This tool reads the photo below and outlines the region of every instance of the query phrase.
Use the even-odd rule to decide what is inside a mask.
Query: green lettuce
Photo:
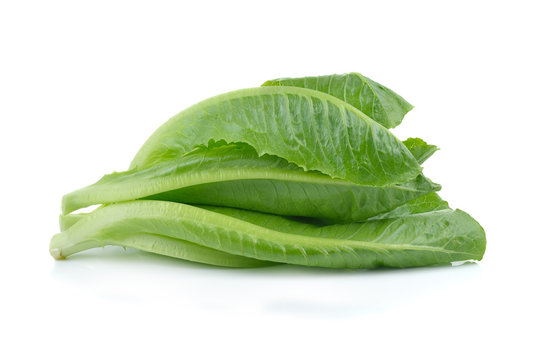
[[[106,175],[96,183],[65,195],[62,202],[61,231],[51,241],[50,252],[54,258],[61,259],[86,249],[108,245],[129,247],[173,257],[220,266],[251,267],[281,263],[338,268],[411,267],[481,259],[485,250],[485,234],[480,225],[464,211],[451,209],[436,193],[441,187],[424,176],[421,166],[438,148],[418,138],[400,141],[388,129],[399,124],[412,106],[393,91],[357,73],[340,75],[270,80],[259,88],[239,90],[207,99],[179,113],[159,128],[138,151],[128,170]],[[91,205],[102,205],[88,214],[73,212]]]

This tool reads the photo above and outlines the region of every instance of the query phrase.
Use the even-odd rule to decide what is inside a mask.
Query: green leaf
[[[207,145],[210,141],[242,142],[251,145],[260,156],[265,154],[276,155],[305,170],[317,170],[331,177],[347,180],[361,185],[386,186],[410,181],[420,174],[421,168],[412,154],[393,134],[352,106],[332,96],[313,90],[294,87],[278,86],[246,89],[216,96],[188,108],[165,123],[144,144],[133,161],[131,168],[143,169],[170,160],[178,158],[200,145]]]
[[[63,213],[68,213],[87,206],[147,198],[193,204],[215,205],[240,208],[283,215],[303,216],[321,218],[339,222],[364,220],[375,215],[383,213],[422,195],[439,190],[440,186],[419,175],[413,180],[403,184],[380,187],[359,185],[343,180],[335,179],[316,171],[305,171],[281,158],[270,155],[259,156],[253,148],[245,144],[229,144],[197,149],[175,160],[162,162],[153,167],[107,175],[95,184],[63,196]]]
[[[410,201],[386,213],[380,214],[370,219],[381,219],[402,217],[407,216],[441,210],[449,209],[448,203],[439,197],[439,195],[433,192],[423,196]]]
[[[373,220],[361,223],[321,226],[289,219],[279,216],[228,208],[201,208],[188,205],[161,201],[133,201],[124,203],[114,204],[98,209],[65,231],[53,237],[49,250],[55,258],[62,258],[85,249],[106,245],[121,245],[127,235],[142,233],[153,234],[183,240],[231,254],[268,261],[314,266],[339,268],[405,267],[441,264],[471,259],[480,260],[485,250],[485,235],[483,229],[467,214],[459,210],[443,210],[393,219]],[[173,253],[172,249],[165,249],[167,254]]]
[[[148,233],[125,233],[123,236],[114,236],[116,245],[126,248],[131,248],[148,252],[172,257],[205,264],[228,267],[255,267],[273,265],[275,263],[230,254],[220,251],[202,246],[186,241],[170,237]],[[90,215],[91,214],[71,214],[60,216],[61,231],[65,231]],[[96,239],[73,245],[69,251],[76,252],[95,247],[101,247],[109,244],[109,238],[105,243]],[[60,259],[64,257],[60,255],[56,257]],[[55,252],[51,255],[55,256]]]
[[[329,94],[348,103],[382,125],[387,128],[393,128],[400,124],[405,114],[414,107],[393,91],[386,87],[358,73],[350,73],[348,74],[340,74],[321,76],[294,78],[283,78],[267,81],[261,86],[291,86],[311,89]]]
[[[428,144],[423,140],[419,138],[408,138],[407,140],[403,141],[403,143],[413,155],[417,160],[419,164],[423,163],[430,157],[439,149],[437,146]]]
[[[82,219],[88,214],[84,213],[80,213],[78,214],[71,214],[63,215],[63,214],[59,216],[59,220],[60,230],[64,231],[71,227],[76,223]]]

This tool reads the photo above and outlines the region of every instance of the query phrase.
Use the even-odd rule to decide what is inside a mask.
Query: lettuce
[[[248,267],[281,263],[338,268],[359,268],[424,266],[467,260],[481,260],[485,250],[485,235],[481,226],[465,212],[451,209],[436,193],[441,188],[423,175],[421,166],[438,148],[418,138],[400,141],[387,129],[398,125],[412,106],[393,91],[359,74],[348,74],[290,79],[286,78],[267,81],[262,87],[235,91],[205,100],[179,113],[159,128],[138,151],[128,170],[107,175],[94,184],[65,195],[62,201],[61,232],[53,237],[49,251],[56,260],[93,247],[117,245],[219,266]],[[103,205],[89,214],[73,214],[77,210],[95,204]]]

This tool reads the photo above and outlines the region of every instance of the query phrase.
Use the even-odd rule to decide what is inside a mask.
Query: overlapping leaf
[[[245,144],[227,144],[199,148],[177,159],[163,162],[155,166],[141,170],[135,169],[125,172],[108,175],[95,184],[65,195],[63,199],[63,213],[69,213],[75,210],[92,205],[134,200],[143,198],[175,201],[185,203],[234,207],[283,215],[314,217],[340,222],[365,220],[377,214],[386,212],[413,199],[440,189],[439,185],[433,183],[422,175],[406,183],[381,187],[360,185],[344,180],[335,179],[316,171],[305,171],[281,158],[271,155],[259,156],[253,148]]]
[[[404,267],[431,264],[438,264],[471,259],[481,259],[485,245],[477,239],[484,238],[483,229],[464,212],[457,210],[443,210],[411,216],[337,225],[319,226],[278,216],[238,209],[209,207],[203,208],[170,202],[140,200],[106,206],[95,211],[52,239],[52,253],[61,258],[84,249],[107,245],[128,245],[128,238],[133,239],[137,248],[145,248],[146,241],[135,234],[151,234],[170,238],[165,241],[158,239],[158,252],[152,245],[147,250],[185,258],[185,254],[172,249],[178,244],[171,239],[178,239],[208,248],[234,255],[267,261],[327,267],[371,268],[381,266]]]
[[[421,168],[412,154],[393,134],[349,104],[322,92],[294,87],[277,86],[240,90],[210,98],[183,111],[161,126],[144,144],[132,162],[131,168],[142,169],[180,157],[200,145],[208,145],[211,141],[242,142],[253,147],[260,156],[266,154],[275,155],[306,170],[316,170],[333,178],[339,178],[363,185],[383,186],[397,184],[411,180],[421,172]]]
[[[266,82],[261,86],[292,86],[311,89],[329,94],[342,100],[355,107],[371,118],[387,128],[393,128],[400,124],[405,114],[411,110],[413,106],[400,96],[388,88],[358,73],[350,73],[348,74],[338,74],[322,76],[294,78],[282,78],[271,80]]]

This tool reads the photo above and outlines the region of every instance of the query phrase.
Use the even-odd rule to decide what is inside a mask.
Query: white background
[[[502,358],[548,359],[549,315],[549,189],[549,12],[544,1],[370,2],[333,1],[295,2],[145,2],[0,1],[0,130],[1,234],[0,359],[238,358],[271,359],[348,358]],[[486,228],[488,243],[486,257],[479,263],[453,267],[367,271],[333,271],[286,266],[256,270],[233,270],[203,266],[130,250],[98,249],[56,263],[48,254],[49,239],[56,232],[61,195],[96,181],[102,174],[126,169],[137,149],[161,123],[187,106],[218,93],[255,86],[270,78],[338,73],[357,71],[395,90],[416,106],[395,133],[400,137],[419,136],[442,148],[425,165],[425,174],[444,186],[441,194],[452,206],[466,210]]]

